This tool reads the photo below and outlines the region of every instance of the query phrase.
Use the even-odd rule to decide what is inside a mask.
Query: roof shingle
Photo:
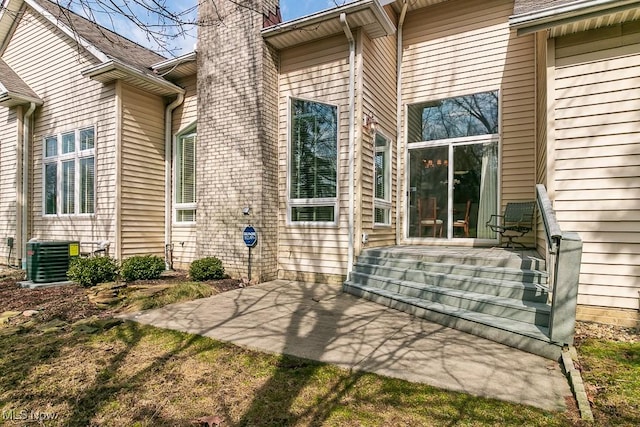
[[[39,99],[38,95],[16,74],[6,62],[0,58],[0,83],[3,85],[7,92],[26,98],[33,99]]]
[[[150,66],[167,59],[159,54],[119,35],[110,30],[48,0],[35,0],[35,2],[41,6],[57,20],[71,29],[109,57],[113,59],[134,67],[142,71],[149,72]]]
[[[517,15],[534,12],[561,5],[577,2],[577,0],[515,0],[514,5],[514,15]]]

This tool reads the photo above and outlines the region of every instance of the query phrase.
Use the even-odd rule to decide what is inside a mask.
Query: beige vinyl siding
[[[146,93],[123,84],[122,101],[121,193],[121,253],[123,258],[134,255],[152,254],[164,257],[164,189],[165,185],[164,140],[164,100],[158,96]]]
[[[197,238],[195,225],[178,225],[174,223],[172,229],[172,237],[174,266],[178,268],[186,268],[190,262],[197,258],[196,250]],[[196,76],[192,76],[178,81],[175,83],[186,90],[184,103],[175,110],[172,118],[173,136],[192,124],[197,120],[197,99]],[[172,199],[175,203],[175,194]]]
[[[548,63],[547,52],[547,35],[546,31],[542,31],[535,34],[535,43],[536,97],[535,101],[536,109],[536,183],[547,186],[547,128],[548,124],[547,115],[547,67]],[[544,228],[540,214],[538,212],[537,219],[536,246],[540,254],[546,258],[546,238]]]
[[[9,251],[6,242],[7,237],[13,237],[15,241],[11,256],[10,263],[15,264],[16,260],[20,258],[20,254],[15,254],[18,249],[16,230],[16,200],[17,194],[16,183],[16,162],[17,144],[22,143],[18,139],[19,131],[18,127],[21,122],[17,118],[17,113],[21,112],[21,109],[0,107],[0,264],[6,264]]]
[[[377,127],[384,136],[388,138],[391,148],[390,152],[391,180],[391,197],[392,207],[390,215],[391,219],[391,226],[374,226],[374,140],[368,132],[363,132],[361,155],[356,157],[361,160],[362,167],[358,175],[361,179],[362,193],[362,199],[356,201],[356,206],[362,206],[362,230],[369,234],[369,242],[365,247],[392,245],[396,243],[395,221],[397,205],[396,197],[397,191],[396,160],[396,36],[385,37],[372,40],[363,35],[363,80],[362,103],[364,113],[372,114],[378,123]],[[361,118],[357,123],[363,123]]]
[[[349,54],[347,41],[345,35],[340,35],[281,51],[281,67],[279,79],[279,199],[278,222],[279,226],[278,241],[278,255],[279,277],[318,280],[322,278],[337,278],[346,275],[348,238],[347,226],[348,216],[348,126],[349,122],[348,111]],[[288,150],[289,102],[290,97],[300,98],[338,106],[338,205],[337,226],[287,225],[288,200],[287,187],[288,158],[290,154]]]
[[[513,12],[513,2],[509,0],[494,0],[484,1],[454,0],[417,10],[406,17],[403,43],[404,53],[402,66],[403,84],[403,105],[495,90],[500,90],[501,140],[501,200],[502,210],[508,201],[534,200],[535,168],[535,56],[533,35],[518,37],[509,29],[508,18]],[[533,244],[533,233],[529,234],[521,242]]]
[[[555,110],[556,124],[554,181],[555,193],[554,205],[562,230],[577,231],[584,241],[578,300],[579,304],[637,310],[640,285],[640,149],[640,52],[640,24],[633,22],[555,39],[556,64],[555,75]]]
[[[173,133],[175,134],[193,123],[197,120],[197,86],[196,75],[175,81],[174,83],[185,90],[184,102],[173,111],[172,120]]]
[[[115,149],[114,140],[114,86],[104,86],[81,75],[81,71],[97,63],[93,57],[87,54],[47,21],[27,9],[2,57],[44,101],[44,105],[36,109],[31,164],[31,230],[28,236],[43,239],[77,239],[81,241],[114,240],[115,177],[114,172]],[[42,146],[44,137],[94,125],[96,142],[95,155],[95,215],[43,216],[42,175]]]

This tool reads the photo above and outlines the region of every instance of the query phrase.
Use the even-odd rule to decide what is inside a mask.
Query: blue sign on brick
[[[246,226],[243,232],[243,240],[247,247],[254,247],[257,243],[257,241],[258,237],[257,232],[252,226]]]

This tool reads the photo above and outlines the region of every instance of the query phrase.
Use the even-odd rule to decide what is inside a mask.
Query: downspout
[[[348,247],[347,278],[348,280],[353,269],[354,257],[354,242],[355,202],[354,174],[355,162],[355,41],[347,20],[346,13],[341,13],[340,17],[340,21],[346,36],[349,42],[349,126],[348,173],[349,196],[348,207]]]
[[[171,250],[172,239],[171,235],[172,231],[172,161],[173,156],[172,147],[172,114],[173,110],[182,104],[184,100],[184,93],[178,93],[177,98],[165,108],[165,266],[167,270],[173,269],[173,262],[169,254],[173,252]]]
[[[404,211],[405,201],[403,190],[405,181],[402,178],[402,158],[405,156],[403,150],[401,157],[402,143],[401,137],[402,133],[402,83],[403,35],[403,26],[407,10],[407,0],[404,0],[398,23],[397,36],[397,92],[396,96],[397,102],[397,118],[396,141],[396,160],[397,164],[396,171],[397,194],[396,219],[396,244],[399,244],[403,236],[404,224],[400,222],[402,217],[401,212]]]
[[[21,215],[21,234],[20,238],[21,252],[21,265],[23,269],[26,269],[26,245],[28,237],[28,203],[27,199],[29,192],[29,175],[30,169],[29,165],[30,127],[31,118],[37,105],[31,101],[29,109],[25,112],[23,120],[23,135],[22,158],[22,185],[20,197],[21,207],[20,205]]]

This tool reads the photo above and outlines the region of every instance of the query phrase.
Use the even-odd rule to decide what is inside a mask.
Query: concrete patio
[[[277,280],[246,288],[222,293],[212,297],[164,307],[159,309],[127,315],[126,318],[140,323],[197,334],[266,352],[283,353],[333,364],[348,369],[359,370],[431,385],[440,388],[530,405],[548,410],[565,410],[565,397],[572,395],[568,383],[556,362],[437,324],[343,293],[340,286],[324,285]]]

